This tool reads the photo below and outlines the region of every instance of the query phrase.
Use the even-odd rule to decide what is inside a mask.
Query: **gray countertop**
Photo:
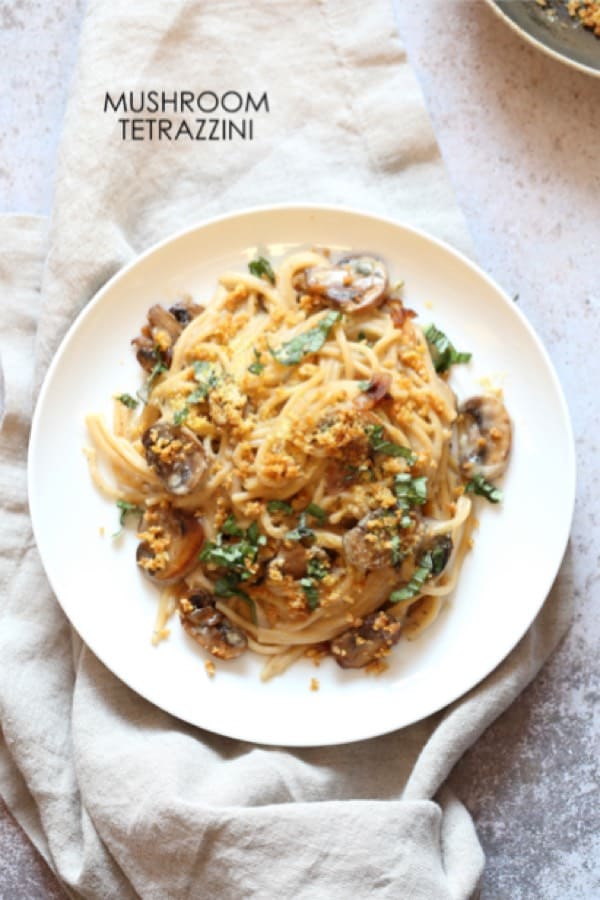
[[[598,479],[597,446],[600,418],[596,391],[600,388],[600,82],[548,58],[519,39],[479,0],[394,0],[398,21],[410,58],[421,83],[427,106],[481,265],[513,296],[547,346],[567,396],[577,441],[578,496],[571,541],[576,579],[576,616],[570,632],[537,679],[461,761],[451,778],[453,787],[474,816],[487,859],[482,895],[485,900],[589,900],[600,896],[600,806],[598,791],[597,647],[600,639],[598,522],[595,509]],[[0,71],[5,89],[0,110],[0,211],[49,213],[55,157],[84,0],[58,0],[52,5],[29,0],[0,4]],[[48,869],[0,803],[0,898],[57,898],[64,895]]]

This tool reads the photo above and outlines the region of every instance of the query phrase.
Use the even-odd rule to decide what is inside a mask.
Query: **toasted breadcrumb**
[[[311,678],[310,685],[310,690],[314,692],[319,690],[320,684],[319,685],[319,680],[315,678]]]
[[[215,663],[208,659],[205,663],[205,669],[209,678],[214,678],[216,670]]]

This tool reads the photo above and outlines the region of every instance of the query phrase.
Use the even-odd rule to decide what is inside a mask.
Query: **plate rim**
[[[79,633],[63,606],[46,566],[38,538],[39,520],[36,512],[38,504],[34,489],[34,461],[37,439],[47,394],[50,390],[54,375],[81,322],[100,303],[116,282],[153,254],[197,231],[232,220],[270,213],[324,213],[368,219],[392,228],[408,232],[441,249],[489,285],[517,319],[543,359],[559,404],[565,439],[565,477],[568,481],[569,511],[561,520],[560,551],[549,567],[540,591],[543,598],[531,618],[514,638],[509,648],[497,659],[497,653],[475,682],[459,690],[453,689],[442,702],[429,703],[421,715],[399,724],[394,721],[382,728],[370,729],[365,733],[358,730],[350,736],[333,737],[322,740],[308,739],[296,740],[256,739],[231,727],[214,730],[189,719],[155,700],[108,664],[103,656],[82,637],[85,644],[111,673],[130,689],[157,708],[194,727],[232,738],[260,745],[298,747],[335,746],[373,738],[410,726],[445,708],[466,695],[484,681],[511,653],[535,620],[547,599],[565,555],[572,527],[576,494],[576,458],[574,436],[569,410],[562,386],[546,348],[525,315],[495,280],[462,252],[443,240],[420,228],[400,220],[363,209],[334,204],[296,203],[275,203],[241,208],[216,216],[208,217],[168,235],[150,246],[113,274],[80,311],[65,333],[45,373],[33,413],[27,452],[27,491],[33,534],[45,574],[54,595],[70,625]]]

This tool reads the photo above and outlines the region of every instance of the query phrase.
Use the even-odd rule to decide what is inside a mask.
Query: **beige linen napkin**
[[[351,0],[185,2],[95,0],[90,3],[83,30],[78,68],[66,117],[50,232],[43,220],[19,217],[0,219],[0,292],[6,413],[0,438],[0,483],[4,508],[0,534],[0,723],[0,794],[72,894],[92,898],[329,898],[364,897],[466,900],[476,889],[484,859],[468,812],[443,784],[456,761],[535,674],[567,626],[570,591],[566,571],[533,627],[506,661],[476,689],[443,712],[394,734],[353,745],[292,751],[244,744],[184,725],[135,695],[102,666],[72,631],[47,585],[32,537],[26,502],[25,453],[33,401],[49,360],[70,322],[108,277],[146,246],[199,219],[252,204],[299,200],[349,204],[422,226],[465,250],[468,243],[419,94],[385,0],[364,4]],[[103,111],[105,92],[153,90],[268,92],[270,112],[257,114],[253,142],[122,141],[116,115]],[[69,532],[68,510],[57,510],[57,527]]]

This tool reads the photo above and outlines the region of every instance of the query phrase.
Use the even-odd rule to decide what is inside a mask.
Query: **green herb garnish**
[[[144,508],[124,500],[117,500],[116,505],[120,512],[119,519],[119,529],[111,535],[114,538],[118,537],[122,532],[126,524],[127,517],[132,514],[138,515],[140,518],[144,513]]]
[[[392,592],[389,597],[390,603],[396,603],[410,599],[418,594],[427,580],[432,576],[433,564],[431,552],[428,551],[421,556],[418,565],[412,577],[405,586]]]
[[[323,560],[317,557],[313,557],[308,560],[307,565],[307,575],[318,580],[325,578],[328,573],[328,567]]]
[[[288,502],[279,500],[271,500],[267,502],[267,511],[270,513],[277,512],[281,512],[282,514],[289,515],[293,514],[294,511],[292,506]]]
[[[337,311],[331,311],[324,315],[316,326],[283,343],[278,349],[269,348],[271,354],[281,365],[297,365],[306,354],[318,352],[325,342],[333,325],[341,319],[341,313]]]
[[[258,624],[255,601],[245,592],[239,588],[237,579],[233,576],[224,576],[217,579],[214,585],[214,591],[216,596],[226,598],[233,597],[237,597],[243,600],[249,607],[253,624]]]
[[[371,381],[369,380],[362,380],[357,382],[357,383],[359,390],[364,392],[369,390],[371,386]]]
[[[206,361],[196,361],[192,364],[194,371],[194,377],[199,386],[187,396],[188,403],[197,403],[206,399],[211,389],[217,386],[219,382],[219,378],[212,368],[210,363]]]
[[[316,609],[319,605],[319,594],[318,589],[313,579],[309,577],[304,577],[299,580],[306,598],[308,606],[312,610]]]
[[[248,371],[255,375],[261,375],[265,368],[265,364],[261,363],[261,353],[255,349],[253,351],[255,358],[254,362],[248,366]]]
[[[266,277],[274,286],[275,282],[275,274],[270,262],[265,258],[260,256],[248,263],[248,268],[251,274],[259,278]]]
[[[139,405],[139,400],[136,399],[128,393],[124,393],[117,396],[117,400],[130,409],[134,409]]]
[[[432,323],[424,332],[429,348],[434,367],[437,373],[442,373],[448,370],[452,365],[460,363],[466,363],[471,360],[472,354],[467,352],[461,352],[457,351],[447,336],[434,325]]]
[[[427,476],[412,478],[409,473],[398,473],[394,479],[394,488],[399,508],[406,510],[425,503],[427,499]]]
[[[417,456],[411,449],[383,439],[384,430],[383,425],[366,425],[364,430],[368,436],[371,449],[375,452],[394,457],[404,457],[412,466],[416,462]]]
[[[175,412],[173,417],[173,421],[175,425],[181,425],[188,416],[190,411],[188,406],[184,405],[183,407]]]
[[[391,562],[394,567],[400,564],[404,557],[404,555],[401,550],[401,544],[400,537],[397,533],[392,535],[390,539],[391,547]]]
[[[326,511],[316,504],[311,502],[306,508],[305,512],[317,519],[321,525],[327,517]]]
[[[483,475],[479,473],[472,478],[465,486],[465,492],[472,493],[485,497],[490,503],[499,503],[503,499],[503,495],[502,491],[486,479]]]
[[[199,555],[200,560],[226,569],[237,576],[238,580],[244,581],[251,577],[252,573],[250,566],[256,561],[259,547],[266,544],[267,536],[259,534],[258,524],[254,521],[246,531],[238,526],[233,516],[229,516],[218,535],[215,542],[206,542]],[[239,541],[224,543],[223,538],[233,536],[241,537]]]
[[[311,539],[315,537],[314,532],[311,528],[306,525],[306,513],[304,512],[300,515],[298,527],[286,533],[285,540],[296,541],[307,539]]]

